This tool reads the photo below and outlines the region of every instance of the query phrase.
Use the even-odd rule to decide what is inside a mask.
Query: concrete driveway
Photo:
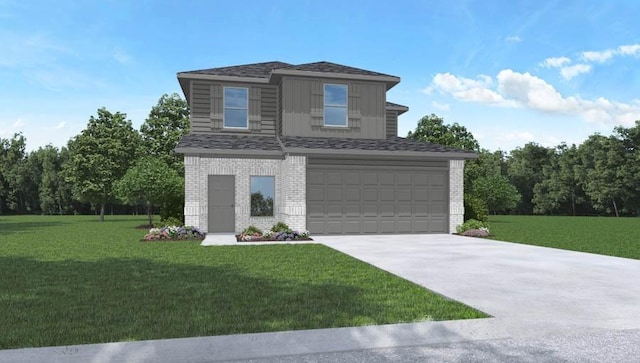
[[[419,362],[429,361],[448,362],[633,362],[640,353],[640,261],[502,242],[447,235],[389,235],[385,236],[314,236],[315,241],[324,244],[490,314],[493,318],[264,333],[24,349],[0,350],[0,361],[59,362],[173,362],[178,361],[201,362],[225,361],[270,362]]]
[[[547,329],[560,328],[640,329],[640,261],[585,253],[451,235],[417,235],[379,236],[319,236],[313,237],[319,242],[485,312],[499,319],[515,324],[538,325]]]

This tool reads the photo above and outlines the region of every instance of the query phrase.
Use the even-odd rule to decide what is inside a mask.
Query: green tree
[[[518,214],[533,214],[533,206],[534,188],[536,184],[542,181],[543,175],[543,168],[550,163],[550,159],[554,153],[552,149],[544,147],[532,142],[527,144],[522,148],[517,148],[512,151],[507,161],[507,170],[509,179],[516,188],[522,197],[517,207]]]
[[[182,135],[189,133],[189,108],[187,102],[175,93],[171,95],[164,94],[150,112],[148,117],[145,122],[141,125],[140,130],[145,154],[157,157],[163,160],[181,175],[184,175],[184,168],[182,156],[176,154],[174,150]]]
[[[471,133],[465,127],[455,123],[446,126],[443,119],[435,114],[431,114],[420,119],[414,132],[409,131],[407,138],[422,141],[438,144],[445,146],[471,151],[479,151],[479,145]]]
[[[608,137],[596,134],[590,136],[579,148],[581,160],[581,164],[579,168],[579,174],[580,182],[586,193],[591,199],[593,203],[593,207],[597,210],[608,212],[618,216],[620,211],[619,203],[629,197],[629,191],[625,184],[625,178],[621,177],[624,172],[625,153],[624,144],[614,136]]]
[[[615,136],[621,141],[623,149],[624,157],[623,165],[619,168],[618,175],[626,189],[625,204],[625,209],[639,217],[640,217],[640,120],[635,122],[635,126],[630,128],[618,127],[615,130]]]
[[[483,176],[474,181],[472,191],[472,195],[479,197],[485,202],[489,211],[494,214],[507,211],[515,208],[521,197],[516,188],[511,184],[506,176],[498,174],[495,175]]]
[[[26,158],[25,148],[26,144],[26,138],[20,133],[15,133],[11,139],[0,139],[0,212],[5,208],[20,214],[25,213],[25,201],[26,187],[24,183],[26,180],[25,170]]]
[[[149,225],[153,225],[153,209],[161,206],[168,201],[179,199],[182,200],[184,191],[184,180],[176,171],[171,168],[162,160],[156,157],[145,157],[127,171],[125,175],[114,185],[114,191],[119,200],[130,205],[144,205],[149,221]]]
[[[63,214],[71,208],[72,201],[71,190],[70,186],[65,182],[61,175],[62,167],[67,153],[64,147],[59,150],[51,145],[48,145],[43,148],[41,147],[36,151],[32,152],[30,159],[35,157],[38,161],[40,172],[40,176],[38,184],[38,193],[40,208],[43,214]]]
[[[69,159],[64,168],[65,181],[71,184],[74,197],[81,201],[90,203],[100,209],[100,221],[104,221],[105,206],[114,200],[113,189],[113,184],[121,178],[136,159],[140,142],[140,135],[132,126],[130,121],[126,119],[126,114],[118,112],[112,113],[101,107],[98,111],[97,117],[91,116],[87,126],[81,133],[70,140],[68,144],[69,154]]]

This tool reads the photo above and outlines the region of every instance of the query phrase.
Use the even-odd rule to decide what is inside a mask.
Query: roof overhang
[[[325,72],[305,71],[286,69],[276,69],[271,72],[271,78],[276,84],[282,76],[297,76],[304,77],[325,78],[329,78],[351,80],[371,81],[376,82],[385,82],[387,91],[402,81],[399,77],[378,75],[367,75],[353,74],[339,73]]]
[[[284,158],[284,155],[282,151],[268,150],[249,150],[227,149],[218,149],[196,148],[177,148],[173,150],[177,153],[187,155],[192,155],[196,154],[203,155],[214,155],[240,157],[245,157],[258,158],[262,157],[267,158]]]
[[[206,74],[193,73],[187,72],[181,72],[176,74],[183,92],[187,100],[190,100],[190,91],[189,80],[207,80],[227,82],[268,84],[270,80],[266,78],[254,77],[248,77],[226,76]]]
[[[478,158],[478,154],[474,153],[456,152],[413,151],[390,151],[370,150],[348,149],[323,149],[301,148],[293,148],[289,147],[284,149],[285,153],[297,155],[342,157],[347,156],[370,157],[413,158],[445,159],[466,160]]]
[[[402,114],[408,111],[409,109],[408,107],[399,105],[395,106],[395,105],[393,106],[386,106],[385,109],[388,110],[397,111],[399,116],[401,114]]]

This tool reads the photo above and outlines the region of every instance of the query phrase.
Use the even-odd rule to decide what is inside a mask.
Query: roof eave
[[[282,158],[284,155],[282,151],[274,150],[257,150],[235,149],[215,149],[209,148],[187,147],[177,147],[173,150],[177,153],[182,154],[208,154],[223,155],[227,156],[231,155],[238,156],[253,156],[278,157]]]
[[[177,74],[179,80],[185,79],[186,80],[212,80],[233,82],[250,83],[269,83],[269,79],[260,77],[251,77],[229,76],[196,73],[182,72]]]
[[[276,77],[285,75],[292,76],[312,77],[321,78],[327,78],[344,79],[368,81],[385,82],[388,90],[399,83],[401,81],[399,77],[379,75],[365,75],[341,73],[309,71],[305,71],[286,69],[276,69],[271,72],[271,77],[277,76]]]
[[[343,155],[362,156],[382,156],[405,157],[445,159],[456,159],[458,160],[477,159],[479,154],[464,152],[455,152],[413,151],[362,150],[352,149],[342,149],[294,148],[288,147],[284,149],[284,153],[306,155],[345,156]]]

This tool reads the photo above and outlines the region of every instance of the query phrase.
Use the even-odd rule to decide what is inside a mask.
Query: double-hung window
[[[224,87],[224,112],[223,119],[225,128],[248,128],[248,88]]]
[[[331,84],[324,84],[324,126],[341,127],[348,127],[348,102],[347,85]]]

